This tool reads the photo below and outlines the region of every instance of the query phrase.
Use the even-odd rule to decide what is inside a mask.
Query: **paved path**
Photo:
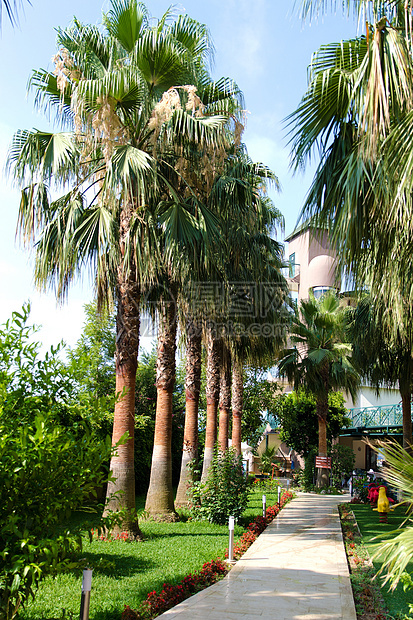
[[[337,508],[338,501],[348,501],[350,496],[321,496],[309,494],[301,494],[282,510],[280,514],[259,537],[223,580],[188,599],[160,616],[165,620],[338,620],[356,620],[356,616]]]

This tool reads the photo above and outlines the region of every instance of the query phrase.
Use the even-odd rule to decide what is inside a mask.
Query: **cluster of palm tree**
[[[133,536],[140,536],[135,516],[135,480],[133,447],[135,386],[141,311],[151,314],[158,327],[157,404],[152,470],[146,506],[148,513],[164,518],[174,518],[171,467],[171,426],[177,332],[182,333],[187,348],[186,415],[181,504],[188,474],[187,462],[196,456],[202,341],[208,351],[208,411],[205,473],[208,468],[209,449],[217,437],[217,404],[220,397],[220,444],[223,451],[228,444],[228,422],[231,367],[234,374],[234,443],[240,451],[240,417],[242,410],[242,367],[245,360],[264,356],[282,341],[284,332],[283,303],[288,291],[281,273],[282,249],[271,235],[283,219],[265,193],[267,182],[277,183],[276,177],[265,165],[252,163],[241,142],[243,99],[239,88],[231,79],[212,80],[208,69],[213,50],[207,28],[186,15],[175,16],[170,9],[158,21],[152,18],[145,5],[134,0],[112,0],[110,10],[103,15],[103,28],[79,23],[75,18],[71,26],[58,32],[54,71],[35,70],[30,81],[37,106],[47,111],[61,128],[60,132],[20,131],[15,134],[8,159],[12,175],[22,190],[18,226],[24,242],[35,247],[35,282],[42,288],[53,287],[59,299],[66,297],[70,284],[87,269],[93,274],[98,306],[115,304],[117,314],[116,363],[116,393],[113,442],[128,436],[111,463],[113,478],[108,487],[107,511],[122,508],[125,516],[123,526]],[[257,328],[251,338],[250,331],[260,322],[274,326],[275,339]],[[227,325],[234,320],[238,323],[236,332]],[[216,285],[220,294],[205,293]],[[256,310],[266,293],[265,306]],[[243,304],[255,312],[241,312]]]

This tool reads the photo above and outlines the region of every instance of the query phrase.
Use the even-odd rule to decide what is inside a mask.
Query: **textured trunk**
[[[226,345],[223,346],[223,361],[220,376],[220,388],[219,411],[219,435],[218,442],[221,451],[225,452],[228,448],[229,423],[231,406],[231,355]]]
[[[407,451],[412,452],[412,427],[411,404],[411,391],[401,394],[402,398],[403,424],[403,446]]]
[[[157,357],[157,378],[156,382],[157,396],[154,442],[149,489],[147,494],[145,510],[154,518],[167,521],[174,520],[176,516],[174,509],[172,481],[172,453],[171,449],[172,429],[172,397],[175,381],[175,368],[176,334],[177,325],[176,320],[176,309],[174,301],[168,300],[160,306]]]
[[[318,452],[319,456],[327,456],[327,426],[328,404],[328,396],[327,393],[317,400],[318,431],[319,435],[319,445]],[[330,470],[325,468],[317,468],[317,487],[328,487],[329,485]]]
[[[140,533],[135,513],[134,433],[135,409],[135,388],[139,341],[139,309],[140,293],[134,264],[127,271],[122,263],[118,271],[116,337],[116,352],[115,356],[116,372],[116,393],[120,395],[115,405],[112,444],[114,446],[127,431],[129,435],[128,441],[118,448],[116,456],[112,457],[110,467],[113,478],[108,484],[105,511],[105,515],[112,511],[123,510],[125,514],[122,524],[115,529],[128,533],[130,539],[140,538]],[[132,212],[132,205],[128,205],[122,210],[120,226],[120,245],[122,256],[124,252],[124,240],[129,231],[130,216]]]
[[[243,373],[242,364],[239,362],[234,362],[232,377],[232,446],[236,451],[238,455],[241,455],[241,424],[243,405]]]
[[[403,424],[403,447],[411,453],[412,453],[412,419],[411,408],[412,386],[412,372],[413,360],[409,360],[411,361],[406,365],[405,372],[399,374],[399,386],[402,402]]]
[[[222,362],[222,341],[214,336],[213,332],[209,330],[207,344],[206,390],[207,412],[205,445],[202,476],[202,481],[205,481],[212,461],[214,448],[217,438],[217,415],[220,385],[220,370]]]
[[[202,336],[201,325],[194,321],[188,320],[187,325],[186,371],[185,388],[186,402],[184,436],[183,449],[180,478],[175,501],[175,506],[186,506],[188,502],[187,492],[190,485],[193,481],[193,476],[189,464],[198,458],[198,412],[201,378],[202,344]]]

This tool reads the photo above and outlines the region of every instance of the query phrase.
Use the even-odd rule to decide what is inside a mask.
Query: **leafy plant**
[[[289,446],[305,458],[313,448],[318,447],[318,428],[316,399],[312,394],[306,393],[302,390],[298,390],[287,395],[282,395],[277,398],[276,414],[281,426],[280,438]],[[349,421],[344,403],[344,398],[340,392],[330,392],[328,396],[327,436],[330,446],[332,441],[339,433],[342,428],[348,425]]]
[[[259,468],[262,473],[271,473],[273,466],[272,464],[274,459],[275,451],[275,447],[267,447],[263,452],[260,457],[261,462]]]
[[[48,574],[57,574],[73,565],[72,554],[81,549],[80,531],[63,527],[71,511],[83,506],[84,502],[96,496],[96,491],[108,478],[107,466],[112,450],[110,438],[99,440],[93,420],[102,403],[101,399],[89,394],[79,395],[76,380],[59,357],[60,347],[51,348],[41,360],[39,353],[40,345],[32,340],[36,328],[28,325],[30,307],[27,303],[20,312],[14,312],[9,320],[0,327],[0,478],[2,482],[0,489],[0,617],[5,620],[15,617],[19,609],[35,592],[39,583]]]
[[[55,574],[73,566],[72,554],[81,549],[81,539],[79,531],[64,528],[63,525],[71,511],[81,507],[88,498],[96,494],[96,489],[108,476],[105,465],[112,451],[109,437],[105,443],[99,442],[85,425],[83,434],[71,434],[65,429],[56,425],[51,416],[38,415],[33,422],[17,428],[7,420],[1,419],[0,427],[0,519],[0,617],[9,620],[15,617],[19,609],[35,592],[41,580],[48,574]]]
[[[205,519],[213,523],[222,524],[226,523],[231,515],[237,519],[241,516],[248,504],[248,490],[249,484],[244,472],[242,464],[242,457],[238,455],[234,449],[230,448],[223,453],[219,450],[219,446],[215,445],[214,454],[207,479],[205,483],[195,482],[190,489],[191,504],[190,508],[192,516],[198,519]]]
[[[355,463],[355,455],[353,450],[351,447],[337,444],[332,447],[330,454],[332,458],[332,474],[333,484],[335,487],[340,488],[343,474],[349,476],[353,470]]]

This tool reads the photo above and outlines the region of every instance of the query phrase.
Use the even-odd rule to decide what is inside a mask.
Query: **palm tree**
[[[282,252],[280,244],[272,238],[277,228],[283,221],[282,216],[266,196],[265,187],[269,182],[278,188],[278,180],[274,173],[261,163],[253,163],[242,145],[227,159],[225,173],[217,178],[210,195],[210,207],[220,218],[222,231],[220,241],[224,246],[218,253],[221,262],[216,268],[214,280],[220,291],[216,306],[209,307],[210,319],[208,330],[207,383],[207,411],[206,438],[202,476],[204,481],[211,461],[215,442],[217,438],[217,406],[220,410],[220,448],[224,451],[228,444],[228,433],[231,402],[231,371],[229,361],[234,340],[242,342],[236,353],[236,359],[241,358],[240,349],[248,347],[253,336],[247,331],[264,319],[257,313],[266,286],[275,287],[284,299],[287,292],[286,283],[281,274]],[[237,308],[239,304],[248,306],[249,317],[241,316]],[[233,323],[240,327],[243,335],[231,332]],[[223,363],[224,349],[228,351]],[[237,403],[240,407],[241,400],[238,395]],[[226,324],[226,330],[219,327]],[[241,441],[235,438],[237,445]],[[239,380],[237,386],[239,394]]]
[[[108,487],[109,508],[124,507],[129,513],[135,509],[133,453],[134,391],[139,338],[139,306],[144,289],[157,280],[161,263],[165,258],[159,238],[170,240],[183,219],[187,238],[191,236],[190,224],[195,221],[168,182],[167,174],[178,159],[173,141],[210,144],[210,149],[220,144],[221,129],[226,119],[222,116],[205,117],[202,112],[203,103],[187,85],[195,81],[194,71],[203,72],[205,92],[215,90],[204,69],[210,46],[206,27],[187,17],[180,17],[170,25],[167,12],[154,26],[144,5],[133,0],[113,0],[111,10],[103,17],[107,32],[103,35],[98,28],[79,24],[58,33],[59,51],[55,58],[55,73],[35,72],[31,81],[37,93],[35,103],[57,109],[58,120],[72,129],[72,133],[17,132],[8,159],[23,189],[18,225],[28,244],[37,236],[35,278],[40,286],[55,285],[58,296],[65,296],[70,283],[85,265],[92,265],[99,304],[117,302],[116,390],[119,395],[115,409],[113,441],[128,433],[129,437],[110,464],[117,481]],[[57,185],[72,184],[68,192],[58,200],[50,201],[47,188],[53,180]],[[127,528],[133,536],[135,526],[129,522]],[[199,223],[195,222],[195,232],[199,235]],[[207,212],[202,212],[205,228]],[[124,495],[112,495],[119,490]]]
[[[185,386],[185,419],[183,448],[180,477],[175,500],[175,507],[186,506],[188,502],[187,492],[189,486],[193,480],[192,472],[190,468],[190,464],[197,461],[198,455],[198,412],[201,383],[202,349],[202,323],[189,315],[186,322],[186,363]]]
[[[341,307],[338,297],[333,293],[329,293],[318,300],[311,296],[308,301],[302,301],[292,316],[290,331],[291,348],[285,350],[279,364],[279,373],[293,383],[295,389],[301,387],[313,394],[316,400],[318,423],[319,456],[327,456],[327,431],[328,397],[330,391],[343,389],[350,393],[354,401],[359,381],[359,377],[351,362],[351,345],[346,342],[345,337],[346,318],[345,309]],[[328,486],[328,470],[318,469],[317,486],[321,487]]]
[[[353,347],[353,360],[361,375],[368,379],[371,385],[375,386],[378,393],[382,385],[393,386],[397,384],[401,395],[403,415],[403,447],[407,450],[411,450],[412,438],[412,417],[411,406],[413,387],[413,372],[412,339],[411,329],[409,329],[410,339],[406,339],[407,333],[399,331],[395,339],[383,323],[382,318],[386,310],[386,306],[375,303],[371,298],[365,297],[359,301],[357,307],[351,310],[350,317],[349,334]]]
[[[358,287],[369,287],[372,295],[386,301],[393,310],[384,317],[395,334],[401,324],[408,329],[403,317],[405,305],[413,301],[412,277],[412,249],[410,229],[412,218],[412,163],[409,136],[411,132],[413,81],[412,3],[399,0],[393,2],[350,0],[339,5],[354,9],[359,18],[364,10],[371,23],[367,23],[366,36],[323,46],[312,58],[309,86],[297,110],[290,115],[292,154],[296,167],[305,166],[315,148],[321,153],[321,159],[302,212],[302,218],[312,217],[315,224],[328,227],[338,248],[342,266],[353,276]],[[303,0],[302,13],[305,18],[339,3]]]
[[[242,429],[241,425],[243,408],[243,395],[244,387],[243,368],[242,363],[235,358],[232,369],[232,446],[239,456],[242,454],[241,448],[242,436]]]
[[[205,441],[204,455],[201,481],[205,481],[213,459],[214,449],[217,439],[217,418],[220,388],[220,371],[222,363],[222,340],[213,326],[209,326],[207,332],[207,355],[206,378],[206,404],[207,402]]]

